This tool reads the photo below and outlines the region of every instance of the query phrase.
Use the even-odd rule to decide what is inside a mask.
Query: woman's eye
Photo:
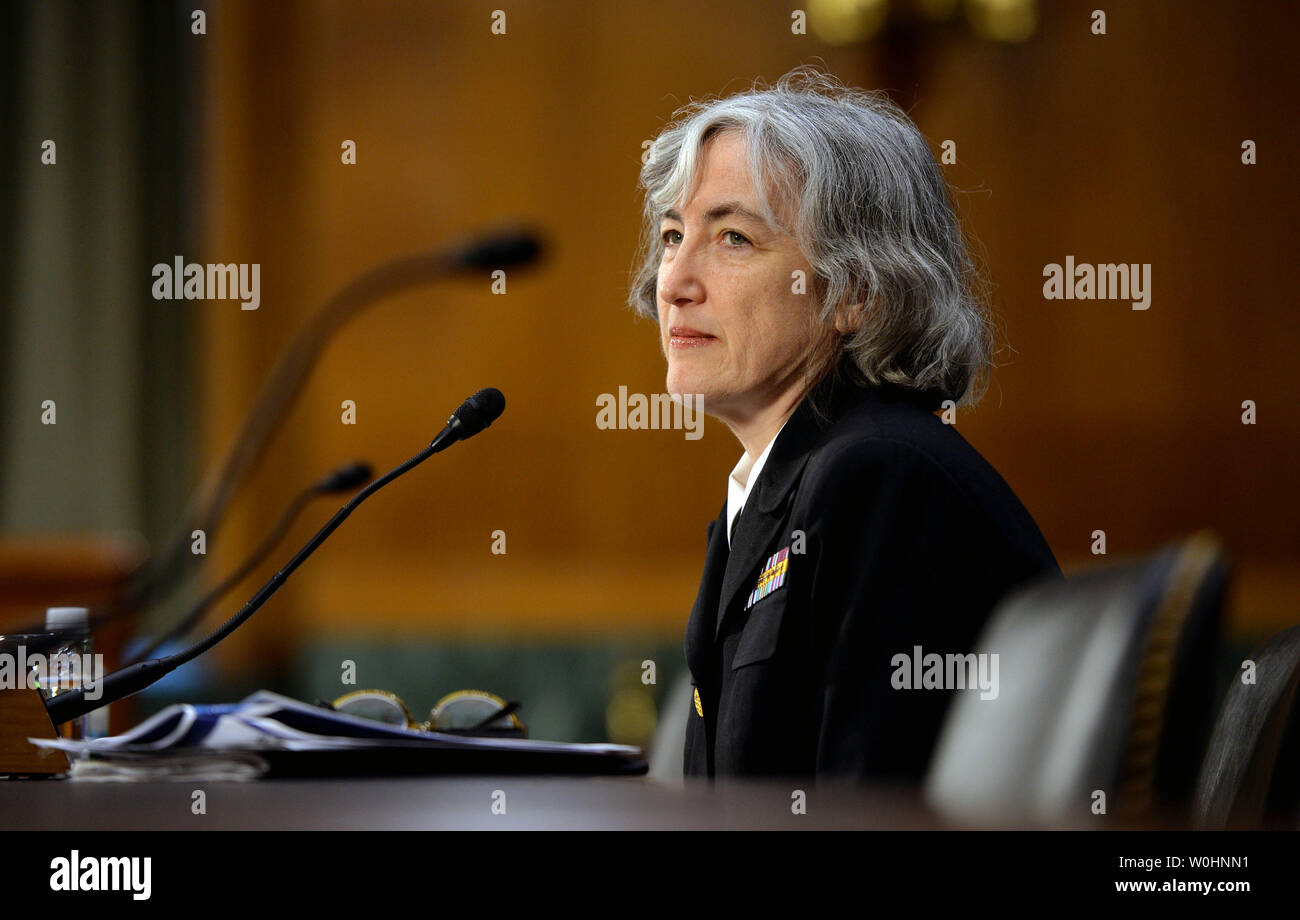
[[[670,229],[663,231],[661,238],[666,245],[672,245],[680,241],[680,237],[681,235],[679,231]]]
[[[733,244],[731,245],[738,247],[743,246],[749,243],[748,239],[738,232],[729,230],[723,235]]]

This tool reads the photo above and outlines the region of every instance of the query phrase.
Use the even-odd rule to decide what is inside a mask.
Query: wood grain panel
[[[250,314],[221,301],[202,305],[203,418],[208,457],[230,436],[273,359],[295,328],[337,286],[372,263],[511,217],[546,227],[552,250],[542,271],[510,277],[504,297],[468,281],[408,293],[356,320],[330,348],[264,464],[212,545],[213,569],[226,569],[270,524],[288,490],[355,456],[387,468],[417,451],[465,395],[489,384],[507,393],[506,415],[482,437],[438,457],[363,507],[229,650],[229,663],[275,660],[300,636],[324,629],[592,633],[621,628],[682,629],[701,563],[705,522],[715,515],[739,447],[712,419],[697,443],[676,432],[600,431],[593,424],[598,393],[660,390],[664,371],[653,328],[622,308],[637,230],[640,146],[686,98],[740,88],[818,57],[848,81],[873,86],[880,74],[879,46],[833,48],[790,32],[784,3],[591,4],[571,0],[509,8],[507,36],[489,34],[490,4],[227,3],[211,15],[205,69],[204,259],[262,263],[262,308]],[[1287,295],[1294,275],[1296,182],[1286,154],[1295,147],[1294,90],[1282,44],[1297,15],[1280,6],[1229,15],[1221,4],[1129,5],[1112,13],[1108,37],[1089,35],[1086,4],[1044,4],[1038,37],[1014,48],[953,34],[933,44],[912,114],[934,143],[955,138],[961,162],[948,170],[972,232],[982,243],[1008,345],[987,400],[958,427],[1004,474],[1035,515],[1062,561],[1086,561],[1091,530],[1107,529],[1113,552],[1141,551],[1204,525],[1219,529],[1255,590],[1252,610],[1297,608],[1297,494],[1296,315]],[[1148,312],[1111,302],[1043,300],[1041,267],[1069,253],[1081,261],[1152,262],[1154,301]],[[1259,166],[1239,165],[1240,138],[1259,141]],[[1258,400],[1260,425],[1240,425],[1241,400]],[[342,139],[358,142],[358,166],[339,164]],[[341,400],[358,402],[358,425],[340,425]],[[290,539],[301,542],[328,514],[324,507]],[[496,529],[507,532],[507,555],[489,553]]]

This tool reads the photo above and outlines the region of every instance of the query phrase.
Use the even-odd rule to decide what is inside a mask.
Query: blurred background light
[[[885,0],[813,0],[809,5],[809,20],[816,35],[831,45],[845,45],[870,39],[883,25],[889,12],[889,3]]]

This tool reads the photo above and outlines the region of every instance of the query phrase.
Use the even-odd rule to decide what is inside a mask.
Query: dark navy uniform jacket
[[[895,655],[969,653],[994,606],[1012,589],[1036,577],[1061,577],[1057,562],[1034,521],[1004,480],[960,434],[934,414],[937,398],[893,386],[865,387],[823,385],[820,412],[806,398],[781,431],[738,518],[730,551],[726,537],[726,506],[709,528],[704,572],[685,636],[685,655],[695,688],[685,741],[684,770],[687,776],[803,776],[917,782],[924,776],[952,691],[940,689],[894,689]]]

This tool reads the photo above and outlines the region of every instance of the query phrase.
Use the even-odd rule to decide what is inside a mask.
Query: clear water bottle
[[[89,627],[89,610],[84,607],[53,607],[47,609],[45,625],[47,632],[58,637],[46,657],[46,674],[42,686],[47,699],[82,687],[95,675],[86,667],[92,663],[92,644]],[[84,715],[56,727],[60,737],[75,740],[87,738],[87,717]]]

